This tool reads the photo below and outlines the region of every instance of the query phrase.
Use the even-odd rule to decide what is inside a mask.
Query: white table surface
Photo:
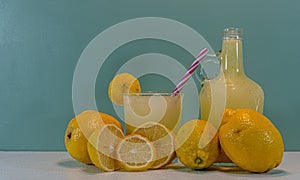
[[[136,179],[141,180],[164,179],[181,180],[198,179],[196,180],[205,179],[212,179],[221,180],[226,179],[230,180],[243,179],[280,179],[285,180],[289,179],[298,180],[300,179],[300,168],[299,164],[300,160],[300,152],[285,152],[283,160],[280,166],[266,173],[261,174],[249,173],[235,167],[214,167],[207,171],[195,171],[175,164],[168,168],[156,170],[150,170],[143,172],[126,172],[122,171],[110,172],[104,172],[91,165],[86,165],[79,163],[71,158],[66,152],[20,152],[0,151],[0,180],[9,180],[20,179],[24,180],[29,179],[31,180],[36,179],[51,179],[55,180],[64,179],[68,179],[72,180],[77,179],[117,180],[119,179],[124,180],[132,180]]]

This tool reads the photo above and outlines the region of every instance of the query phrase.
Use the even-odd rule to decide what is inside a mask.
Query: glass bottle
[[[223,31],[222,50],[219,59],[221,63],[222,72],[215,78],[211,80],[205,80],[202,88],[200,92],[201,118],[207,120],[209,116],[211,109],[212,89],[211,89],[213,82],[218,82],[223,78],[225,84],[226,92],[226,99],[225,103],[226,108],[236,109],[239,108],[246,108],[255,110],[261,113],[263,112],[264,100],[264,94],[262,88],[256,83],[248,77],[246,75],[244,72],[243,62],[242,39],[242,33],[241,29],[235,28],[228,28]]]

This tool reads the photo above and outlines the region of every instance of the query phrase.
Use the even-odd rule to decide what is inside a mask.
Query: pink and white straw
[[[184,75],[178,84],[172,92],[173,93],[179,93],[182,89],[183,87],[186,83],[190,79],[192,75],[196,70],[199,66],[200,63],[205,57],[208,52],[208,49],[207,48],[203,48],[201,52],[198,55],[195,60],[192,64],[188,69],[188,70]]]

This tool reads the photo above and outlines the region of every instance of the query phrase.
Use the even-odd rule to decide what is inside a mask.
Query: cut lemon
[[[113,124],[107,124],[100,128],[94,131],[94,132],[90,137],[88,141],[87,146],[88,152],[91,160],[95,166],[104,171],[112,171],[120,169],[120,166],[117,160],[115,152],[115,149],[117,145],[121,140],[124,136],[122,130],[117,126]]]
[[[138,134],[148,138],[153,144],[155,148],[156,153],[156,157],[154,162],[151,167],[151,169],[157,169],[166,165],[172,161],[175,157],[174,136],[172,132],[166,127],[163,125],[159,123],[153,122],[147,122],[133,131],[134,134]]]
[[[123,93],[130,92],[139,92],[141,91],[140,84],[137,78],[136,78],[132,75],[128,73],[123,73],[115,76],[112,80],[109,85],[108,94],[109,97],[112,102],[118,105],[123,105]]]
[[[128,171],[144,171],[150,168],[152,164],[155,157],[155,152],[154,147],[150,141],[146,138],[140,135],[134,134],[132,134],[127,136],[122,140],[118,146],[117,151],[117,156],[120,163],[123,168]]]

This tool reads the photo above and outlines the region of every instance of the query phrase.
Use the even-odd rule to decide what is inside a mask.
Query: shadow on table
[[[195,170],[176,164],[172,164],[159,170],[167,169],[171,169],[177,171],[185,173],[200,174],[208,174],[212,173],[221,172],[225,173],[230,176],[248,177],[253,178],[267,178],[285,176],[289,174],[288,172],[281,169],[274,169],[269,171],[265,173],[252,173],[248,171],[244,170],[237,166],[223,166],[215,165],[205,169],[201,170]],[[62,167],[67,168],[81,168],[83,173],[90,174],[98,174],[103,173],[105,172],[92,165],[87,165],[74,160],[63,160],[57,163],[57,164]],[[125,170],[119,170],[119,172],[125,172]]]
[[[63,160],[56,163],[61,167],[73,169],[76,168],[81,168],[84,173],[91,174],[97,174],[105,172],[99,169],[93,165],[89,165],[82,163],[79,162],[75,160],[71,160],[67,159],[69,160]]]
[[[62,167],[69,168],[80,168],[84,165],[83,164],[79,162],[74,160],[71,160],[67,159],[69,160],[64,160],[57,162],[58,165]]]
[[[104,171],[100,170],[100,169],[93,165],[89,165],[85,166],[82,170],[82,172],[83,172],[87,174],[95,174],[104,173]]]
[[[174,164],[170,165],[169,165],[163,169],[172,169],[177,171],[186,173],[199,174],[207,174],[212,173],[218,170],[212,168],[208,168],[201,170],[197,170],[191,169],[181,165],[176,164],[172,165]]]
[[[222,172],[228,174],[226,175],[244,177],[257,178],[261,178],[276,177],[285,176],[289,174],[288,172],[281,169],[273,169],[265,173],[252,173],[248,171],[244,170],[239,167],[235,166],[213,166],[209,168],[201,170],[195,170],[181,166],[170,166],[166,167],[169,169],[173,169],[181,172],[197,174],[205,174],[218,172]]]
[[[248,171],[244,170],[239,167],[235,166],[228,166],[230,167],[224,166],[215,166],[211,167],[213,168],[217,171],[227,173],[228,175],[244,177],[260,178],[277,177],[289,175],[287,174],[289,173],[281,169],[273,169],[267,172],[263,173],[252,173]]]

